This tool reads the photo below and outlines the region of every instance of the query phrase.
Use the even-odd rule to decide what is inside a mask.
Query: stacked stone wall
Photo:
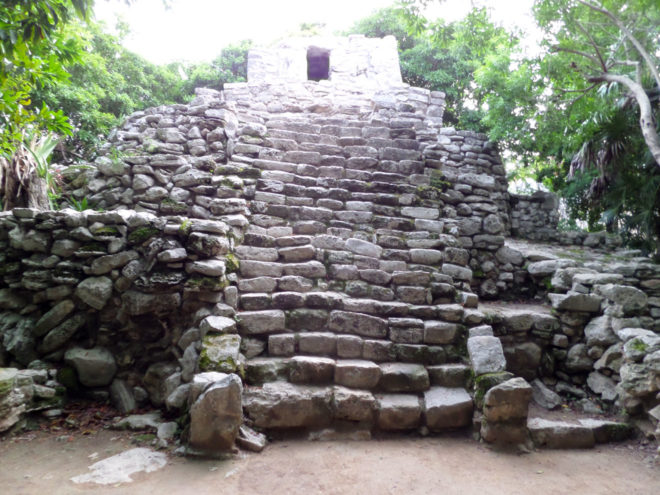
[[[0,366],[39,369],[59,368],[58,378],[72,393],[79,389],[96,398],[107,397],[111,391],[117,403],[129,410],[149,399],[155,405],[162,406],[171,392],[191,380],[197,365],[198,344],[202,337],[197,323],[210,314],[233,315],[233,310],[222,301],[231,300],[230,272],[236,268],[231,255],[234,245],[231,227],[223,222],[175,217],[167,219],[129,210],[106,212],[68,210],[43,212],[27,209],[16,209],[0,216],[0,259],[2,268],[0,291]]]

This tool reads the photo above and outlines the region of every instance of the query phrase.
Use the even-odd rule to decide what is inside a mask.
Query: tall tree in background
[[[69,43],[60,36],[62,28],[74,17],[86,19],[91,11],[93,0],[4,0],[0,5],[0,192],[5,210],[14,206],[48,206],[40,170],[38,156],[34,143],[41,141],[39,133],[43,130],[66,134],[72,130],[62,111],[49,108],[47,105],[33,106],[30,95],[35,89],[51,83],[67,80],[68,74],[63,67],[65,63],[73,61],[80,55],[79,46]]]
[[[398,39],[402,76],[405,82],[414,86],[446,92],[445,123],[465,129],[483,131],[487,130],[482,121],[484,114],[481,103],[487,92],[487,88],[479,88],[474,83],[474,74],[482,67],[488,58],[496,56],[508,62],[518,42],[517,36],[491,23],[485,9],[473,9],[463,20],[448,23],[440,19],[432,22],[425,19],[416,11],[411,12],[412,4],[408,4],[407,9],[396,7],[379,10],[371,16],[356,23],[349,32],[364,34],[371,37],[394,36]]]

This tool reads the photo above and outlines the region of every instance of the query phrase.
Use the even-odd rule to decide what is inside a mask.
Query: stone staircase
[[[356,113],[326,116],[307,113],[274,115],[266,112],[239,113],[238,139],[228,166],[259,169],[250,203],[250,224],[236,253],[239,259],[237,321],[246,358],[244,410],[258,428],[317,427],[341,420],[388,430],[403,430],[425,425],[432,431],[471,425],[473,400],[466,390],[471,374],[466,358],[466,327],[480,324],[484,316],[475,309],[477,298],[469,289],[468,251],[462,250],[448,224],[439,220],[441,201],[419,198],[419,187],[430,187],[431,176],[425,175],[422,154],[425,143],[437,140],[437,131],[426,126],[417,114],[398,114],[396,119],[381,119],[357,106],[342,109]]]

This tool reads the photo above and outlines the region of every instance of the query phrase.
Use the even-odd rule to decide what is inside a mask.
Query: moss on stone
[[[642,340],[638,338],[634,338],[636,339],[631,340],[630,344],[629,344],[632,349],[638,352],[643,352],[641,353],[647,352],[648,348],[648,345]]]
[[[160,233],[160,230],[154,227],[148,227],[140,227],[129,234],[128,239],[129,243],[134,244],[138,244],[142,243]]]
[[[237,256],[232,253],[230,253],[225,256],[226,273],[233,273],[238,271],[240,267],[240,261]]]
[[[78,392],[80,389],[80,385],[78,380],[77,373],[74,368],[66,366],[58,370],[56,377],[58,382],[64,386],[68,391],[73,392]]]
[[[163,210],[174,213],[183,213],[187,211],[188,206],[184,203],[173,200],[169,198],[166,198],[161,201],[160,205],[160,209]]]
[[[89,243],[84,245],[79,248],[79,251],[86,252],[105,252],[106,250],[106,246],[101,243],[96,242],[92,243]]]
[[[488,373],[477,376],[474,380],[474,389],[475,393],[474,397],[475,403],[480,410],[483,406],[483,403],[485,395],[491,388],[505,382],[514,376],[512,373],[505,371],[501,372]]]
[[[119,236],[120,234],[119,229],[118,231],[117,227],[111,226],[104,226],[94,231],[94,235],[103,236]]]
[[[183,221],[179,227],[178,231],[180,235],[188,236],[190,233],[192,229],[192,222],[187,219]]]
[[[228,286],[228,281],[223,277],[215,277],[197,276],[193,276],[188,279],[185,284],[187,288],[217,292],[223,290]]]

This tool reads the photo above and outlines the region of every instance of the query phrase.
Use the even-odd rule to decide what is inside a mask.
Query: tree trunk
[[[604,73],[597,76],[589,77],[588,82],[615,82],[625,85],[630,91],[637,102],[640,110],[640,128],[646,144],[650,151],[657,165],[660,167],[660,137],[657,133],[651,103],[647,94],[642,86],[628,77],[623,75],[607,73]]]

